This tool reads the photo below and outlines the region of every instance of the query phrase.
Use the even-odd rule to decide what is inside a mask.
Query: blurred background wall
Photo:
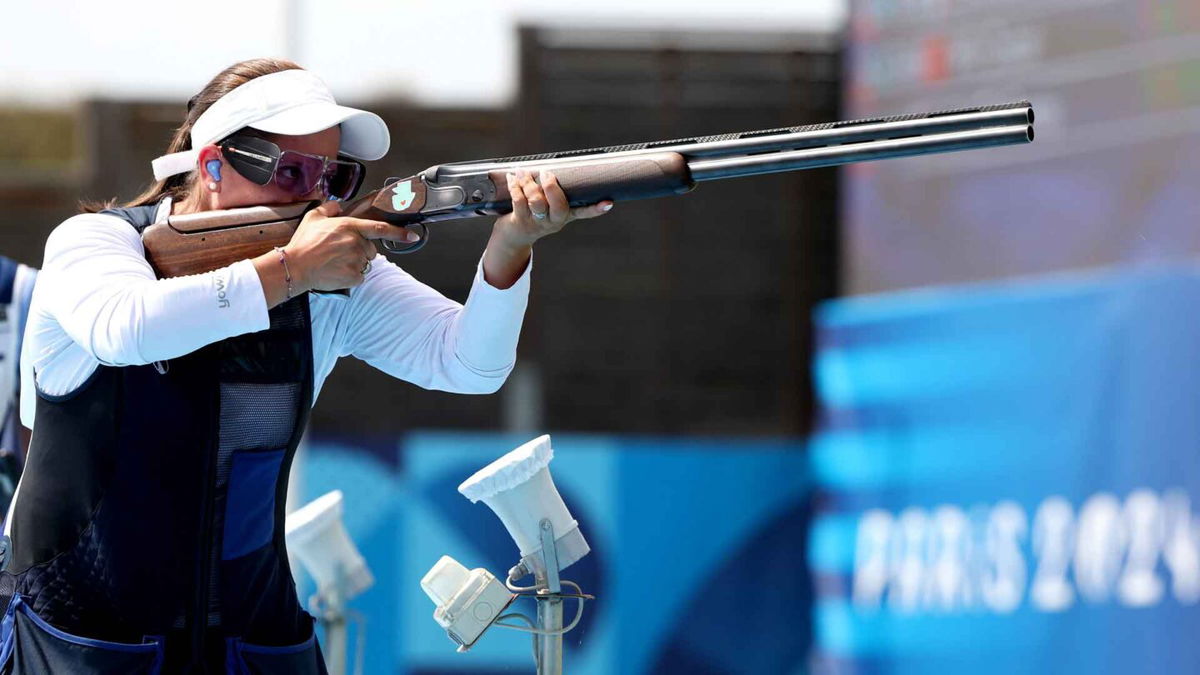
[[[1033,146],[982,153],[961,153],[910,162],[862,164],[847,171],[844,230],[846,289],[858,293],[978,280],[999,279],[1122,264],[1177,262],[1189,259],[1200,249],[1200,237],[1193,225],[1198,213],[1193,191],[1200,93],[1196,85],[1200,38],[1200,6],[1188,1],[1073,0],[1049,3],[1014,0],[992,3],[863,0],[851,4],[846,90],[847,114],[857,117],[903,110],[945,109],[965,101],[1030,99],[1035,102],[1037,138]]]
[[[1190,317],[1200,297],[1193,182],[1200,125],[1200,9],[1186,0],[878,0],[726,3],[612,0],[599,7],[465,0],[442,7],[407,1],[327,5],[285,1],[236,7],[241,24],[258,28],[255,45],[228,30],[228,15],[194,15],[164,30],[158,5],[133,1],[124,8],[66,2],[13,8],[12,25],[58,27],[80,51],[46,51],[34,30],[13,31],[0,46],[0,253],[37,265],[45,236],[81,199],[135,195],[195,89],[229,61],[265,54],[292,56],[326,78],[342,100],[378,111],[393,129],[393,151],[370,168],[372,180],[409,175],[436,163],[1030,99],[1038,115],[1034,144],[707,184],[686,197],[619,204],[612,214],[540,243],[518,368],[497,396],[462,397],[420,390],[345,359],[327,381],[295,479],[297,504],[336,487],[346,491],[346,521],[379,581],[353,605],[368,619],[366,673],[493,673],[530,671],[524,636],[490,634],[470,655],[456,655],[434,626],[416,580],[443,552],[494,572],[507,569],[515,551],[490,513],[455,494],[456,484],[500,453],[543,431],[555,434],[559,483],[594,550],[570,572],[600,598],[568,645],[568,668],[583,673],[691,673],[1192,672],[1200,586],[1200,525],[1190,503],[1200,492],[1195,401],[1200,394],[1200,358]],[[436,226],[429,248],[397,262],[449,296],[463,300],[489,224],[469,221]],[[146,37],[140,52],[114,39],[123,29]]]

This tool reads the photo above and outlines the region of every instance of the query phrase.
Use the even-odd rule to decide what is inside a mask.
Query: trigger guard
[[[413,253],[424,247],[428,240],[428,229],[424,223],[415,222],[404,226],[408,229],[412,230],[419,228],[419,241],[413,244],[403,245],[388,239],[381,240],[383,248],[389,252],[397,254],[404,254]]]

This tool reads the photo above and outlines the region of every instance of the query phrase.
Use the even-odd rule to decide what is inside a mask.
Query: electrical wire
[[[505,581],[505,585],[511,592],[523,595],[532,595],[536,596],[537,592],[546,588],[547,584],[536,584],[532,586],[517,586],[513,584],[512,570],[510,570],[510,575]],[[582,593],[580,587],[576,584],[572,582],[563,580],[559,582],[569,584],[581,592],[577,594],[565,594],[561,593],[555,594],[559,597],[583,598],[589,600],[595,599],[594,596]]]
[[[494,625],[506,625],[497,623],[502,619],[513,618],[523,620],[531,629],[536,627],[533,621],[528,617],[519,613],[510,613],[499,616],[493,622]]]
[[[514,615],[507,615],[499,617],[492,624],[524,632],[529,632],[537,635],[554,636],[562,635],[575,628],[581,619],[583,612],[583,607],[585,600],[593,598],[582,593],[580,586],[571,581],[561,580],[561,584],[570,585],[577,591],[577,595],[569,596],[578,600],[576,615],[570,625],[558,631],[548,631],[537,629],[529,619],[523,615],[516,615],[530,623],[530,628],[504,623],[500,623],[500,619]]]
[[[498,623],[501,619],[512,618],[520,619],[528,624],[530,629],[536,628],[534,622],[527,616],[517,613],[512,613],[499,616],[493,622],[494,625],[506,626],[507,624]],[[531,636],[531,646],[533,658],[535,662],[535,672],[540,672],[541,668],[540,659],[540,655],[538,649],[538,636],[535,634]]]
[[[515,593],[524,593],[535,592],[545,587],[545,584],[536,584],[532,586],[515,586],[512,581],[511,575],[505,582],[506,587],[511,591]]]

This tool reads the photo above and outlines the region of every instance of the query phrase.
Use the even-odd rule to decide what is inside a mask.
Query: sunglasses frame
[[[274,182],[279,163],[285,152],[320,160],[323,164],[316,183],[302,194],[297,194],[290,190],[288,192],[297,196],[305,196],[321,184],[325,198],[340,201],[352,199],[358,192],[365,179],[366,167],[362,162],[339,154],[336,159],[290,150],[281,150],[278,145],[266,139],[243,133],[239,133],[230,136],[217,143],[225,159],[239,175],[256,184],[264,186]],[[331,196],[325,176],[325,172],[329,164],[352,164],[358,167],[357,178],[352,188],[346,196]]]

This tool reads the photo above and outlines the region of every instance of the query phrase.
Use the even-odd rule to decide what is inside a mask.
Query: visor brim
[[[288,109],[264,119],[253,122],[249,126],[265,132],[286,135],[305,135],[319,132],[341,124],[340,152],[356,159],[370,161],[379,159],[386,154],[390,144],[390,135],[386,125],[380,117],[373,113],[328,102],[313,102]]]

